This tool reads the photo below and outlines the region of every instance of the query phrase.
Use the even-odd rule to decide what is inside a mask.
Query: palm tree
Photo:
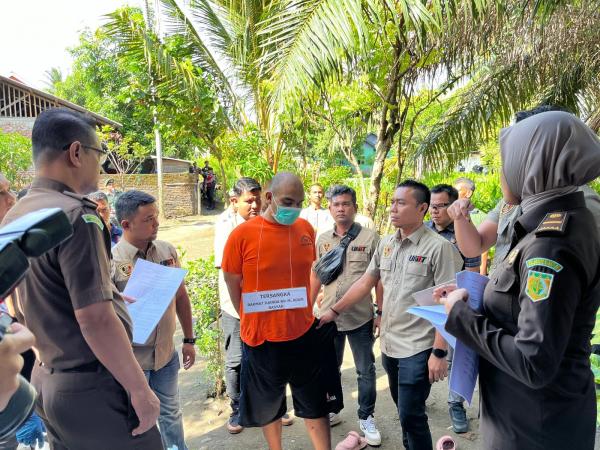
[[[236,121],[242,125],[253,119],[266,139],[265,158],[274,171],[276,171],[283,151],[283,141],[277,112],[270,101],[271,85],[263,69],[266,36],[262,34],[259,26],[272,12],[276,1],[254,0],[190,0],[186,7],[182,7],[176,0],[161,0],[161,8],[165,17],[165,25],[168,33],[185,36],[194,52],[194,63],[199,65],[214,76],[224,87],[225,96],[232,105]]]
[[[53,67],[45,72],[45,80],[46,88],[50,93],[54,94],[55,90],[55,86],[63,81],[63,75],[61,69],[57,67]]]
[[[376,114],[378,140],[370,183],[366,213],[373,217],[377,209],[385,161],[394,143],[398,144],[398,162],[400,173],[406,159],[400,156],[402,149],[414,136],[414,127],[422,113],[455,85],[474,62],[472,55],[485,46],[486,39],[497,26],[502,9],[493,1],[479,0],[475,2],[458,1],[384,0],[286,0],[278,2],[276,13],[263,23],[262,33],[269,37],[264,44],[266,52],[262,62],[273,80],[272,100],[276,103],[282,98],[292,95],[300,96],[314,85],[323,86],[333,78],[341,79],[350,75],[359,66],[368,77],[368,88],[378,93],[380,104]],[[419,90],[428,80],[435,88],[426,102],[416,100]],[[407,136],[404,140],[397,136]]]
[[[267,49],[264,65],[273,78],[273,97],[275,101],[289,95],[300,95],[312,85],[322,86],[332,77],[343,78],[358,59],[365,66],[386,75],[373,79],[371,87],[380,97],[378,142],[369,191],[368,214],[373,216],[376,212],[385,161],[393,144],[398,144],[399,178],[406,158],[402,147],[409,147],[420,115],[438,99],[471,79],[474,84],[463,90],[465,97],[475,99],[474,103],[462,103],[472,106],[471,122],[464,119],[469,110],[458,105],[448,117],[447,130],[458,130],[454,134],[436,129],[413,157],[422,157],[425,163],[434,164],[454,162],[467,152],[470,147],[449,151],[447,144],[453,140],[442,136],[454,136],[455,141],[465,144],[486,129],[491,112],[509,115],[523,99],[528,102],[525,93],[541,87],[547,98],[556,98],[572,104],[581,92],[581,81],[586,80],[586,102],[580,102],[582,108],[590,109],[589,99],[596,98],[598,83],[591,82],[598,73],[598,7],[595,1],[577,2],[576,6],[557,0],[514,0],[503,2],[488,0],[467,1],[455,0],[285,0],[277,3],[279,12],[265,22],[262,32],[269,36],[264,45]],[[432,95],[426,102],[414,100],[425,80],[431,80]],[[554,63],[554,78],[544,57],[545,47],[552,47],[556,56]],[[564,67],[559,61],[568,53],[574,63],[565,74],[560,75]],[[514,58],[515,39],[528,51]],[[585,36],[588,52],[575,48]],[[572,39],[571,43],[559,52],[564,39]],[[385,56],[371,60],[378,51]],[[530,47],[528,39],[533,39],[534,45]],[[540,72],[533,75],[528,69]],[[593,121],[600,121],[595,114]]]
[[[516,18],[505,26],[499,34],[495,44],[481,58],[467,85],[453,93],[456,99],[455,105],[445,115],[442,121],[433,128],[418,151],[431,165],[454,164],[487,139],[495,134],[500,127],[507,126],[517,111],[541,104],[550,104],[560,106],[579,114],[597,132],[600,128],[600,23],[600,9],[597,1],[571,2],[546,13],[544,20],[531,23]]]

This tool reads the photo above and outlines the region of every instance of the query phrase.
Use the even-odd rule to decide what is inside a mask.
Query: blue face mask
[[[274,201],[273,203],[277,208],[276,212],[274,212],[273,217],[275,221],[282,225],[292,225],[296,221],[299,216],[301,212],[301,208],[289,207],[277,205]]]

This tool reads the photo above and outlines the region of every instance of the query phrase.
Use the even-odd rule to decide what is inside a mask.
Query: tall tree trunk
[[[394,58],[392,66],[387,79],[387,86],[385,92],[385,98],[380,121],[376,151],[369,187],[369,196],[366,211],[368,216],[374,220],[381,189],[381,181],[383,174],[385,161],[390,151],[394,138],[400,127],[398,120],[399,113],[398,102],[398,93],[400,84],[400,80],[402,76],[400,64],[400,58],[402,54],[401,45],[400,41],[397,39],[394,46]]]
[[[362,202],[362,211],[364,214],[368,199],[366,193],[364,178],[359,162],[354,153],[350,147],[342,146],[342,152],[347,160],[351,165],[359,178]]]

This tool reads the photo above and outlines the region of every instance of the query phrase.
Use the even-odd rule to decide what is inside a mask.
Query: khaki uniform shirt
[[[427,227],[422,226],[402,241],[399,232],[382,238],[367,270],[372,275],[381,279],[384,290],[381,329],[381,350],[385,355],[396,358],[407,358],[433,347],[434,329],[429,322],[407,312],[408,307],[417,306],[412,294],[435,285],[454,279],[456,272],[460,271],[463,264],[460,254],[452,244]]]
[[[321,315],[336,303],[366,271],[379,242],[379,235],[372,230],[363,227],[359,234],[349,245],[347,249],[343,270],[336,280],[328,285],[324,286],[324,298],[318,314]],[[371,293],[337,317],[335,321],[339,331],[350,331],[358,328],[373,319],[373,309]],[[333,230],[329,230],[321,235],[317,241],[317,254],[319,258],[340,244],[342,237]]]
[[[220,217],[215,226],[214,249],[215,267],[219,268],[218,281],[218,285],[220,305],[222,311],[239,320],[239,316],[232,303],[227,286],[224,280],[223,272],[221,266],[225,245],[232,230],[239,224],[245,221],[241,216],[237,214]]]
[[[166,242],[157,240],[152,242],[145,253],[122,238],[112,249],[113,258],[112,271],[112,277],[118,289],[122,292],[125,288],[137,259],[141,258],[151,262],[167,266],[180,267],[176,250],[172,245]],[[173,338],[176,328],[176,308],[175,297],[145,344],[133,344],[134,353],[140,365],[143,370],[158,370],[165,366],[173,356],[174,348]]]
[[[54,180],[38,178],[33,182],[30,191],[7,214],[3,223],[8,223],[28,213],[44,208],[58,207],[64,211],[73,227],[73,235],[63,243],[39,257],[30,259],[30,270],[18,288],[19,306],[25,325],[35,334],[39,360],[48,367],[61,370],[73,368],[96,361],[96,357],[84,338],[75,316],[75,311],[97,303],[111,301],[131,340],[131,321],[119,292],[115,289],[110,276],[110,237],[108,229],[96,212],[96,203],[83,196],[73,193],[69,187]]]

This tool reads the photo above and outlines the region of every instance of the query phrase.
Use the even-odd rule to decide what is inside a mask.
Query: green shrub
[[[32,165],[31,140],[17,133],[5,133],[0,130],[0,171],[11,183],[11,188],[17,190],[23,187],[27,180],[22,177],[22,172],[28,170]]]
[[[184,267],[189,271],[186,280],[186,284],[192,305],[192,311],[198,350],[207,363],[206,374],[209,380],[211,388],[207,396],[218,396],[224,392],[224,379],[223,368],[224,362],[222,346],[222,332],[219,321],[220,308],[218,290],[218,270],[214,265],[214,256],[209,258],[186,261]]]

